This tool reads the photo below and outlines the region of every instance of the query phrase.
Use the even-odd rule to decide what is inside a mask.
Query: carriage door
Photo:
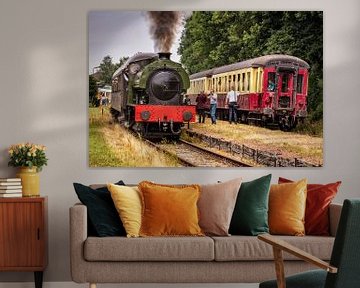
[[[293,91],[294,75],[291,71],[280,71],[278,75],[278,108],[281,109],[281,108],[288,109],[293,107],[292,95]]]

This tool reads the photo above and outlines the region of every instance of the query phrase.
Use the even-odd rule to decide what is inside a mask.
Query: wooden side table
[[[41,288],[43,280],[43,272],[47,265],[47,197],[30,197],[28,198],[0,198],[0,271],[33,271],[35,278],[35,288]]]

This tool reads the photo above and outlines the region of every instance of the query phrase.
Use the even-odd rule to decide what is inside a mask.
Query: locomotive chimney
[[[170,60],[170,57],[171,53],[169,52],[159,52],[158,55],[159,55],[159,59],[162,60],[166,59]]]
[[[180,11],[148,11],[146,15],[150,21],[150,32],[151,38],[155,41],[154,46],[154,51],[159,52],[159,51],[168,52],[170,51],[173,44],[176,39],[176,35],[178,30],[182,23],[183,15]]]

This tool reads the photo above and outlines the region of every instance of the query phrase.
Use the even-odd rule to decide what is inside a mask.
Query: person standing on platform
[[[235,90],[235,86],[231,86],[231,90],[227,93],[226,100],[229,110],[229,123],[232,124],[233,119],[235,123],[236,125],[237,123],[237,112],[236,108],[237,104],[237,98],[238,94]]]
[[[205,116],[206,104],[207,98],[204,92],[203,91],[197,96],[196,101],[196,107],[199,117],[199,123],[205,123]]]
[[[212,122],[212,124],[216,124],[216,118],[217,100],[217,94],[215,93],[213,89],[210,92],[208,97],[210,101],[210,114]]]
[[[191,99],[190,99],[188,94],[185,94],[185,99],[184,97],[183,104],[186,105],[191,105]]]

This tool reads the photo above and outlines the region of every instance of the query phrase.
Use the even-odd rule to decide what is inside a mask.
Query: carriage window
[[[251,81],[249,80],[251,80],[250,76],[250,72],[247,72],[247,91],[250,91]]]
[[[268,75],[268,83],[267,88],[268,86],[267,90],[270,91],[275,91],[275,72],[269,72]]]
[[[244,91],[245,89],[245,73],[242,73],[242,86],[241,90]]]
[[[240,80],[240,74],[237,74],[237,90],[240,91],[241,91]]]
[[[257,70],[255,73],[255,90],[257,93],[258,89],[257,91],[258,87],[258,78],[259,74],[258,76],[259,72]]]
[[[300,75],[299,73],[297,80],[297,93],[303,93],[303,83],[304,75]]]
[[[288,92],[288,86],[289,78],[289,74],[282,74],[281,92]]]

